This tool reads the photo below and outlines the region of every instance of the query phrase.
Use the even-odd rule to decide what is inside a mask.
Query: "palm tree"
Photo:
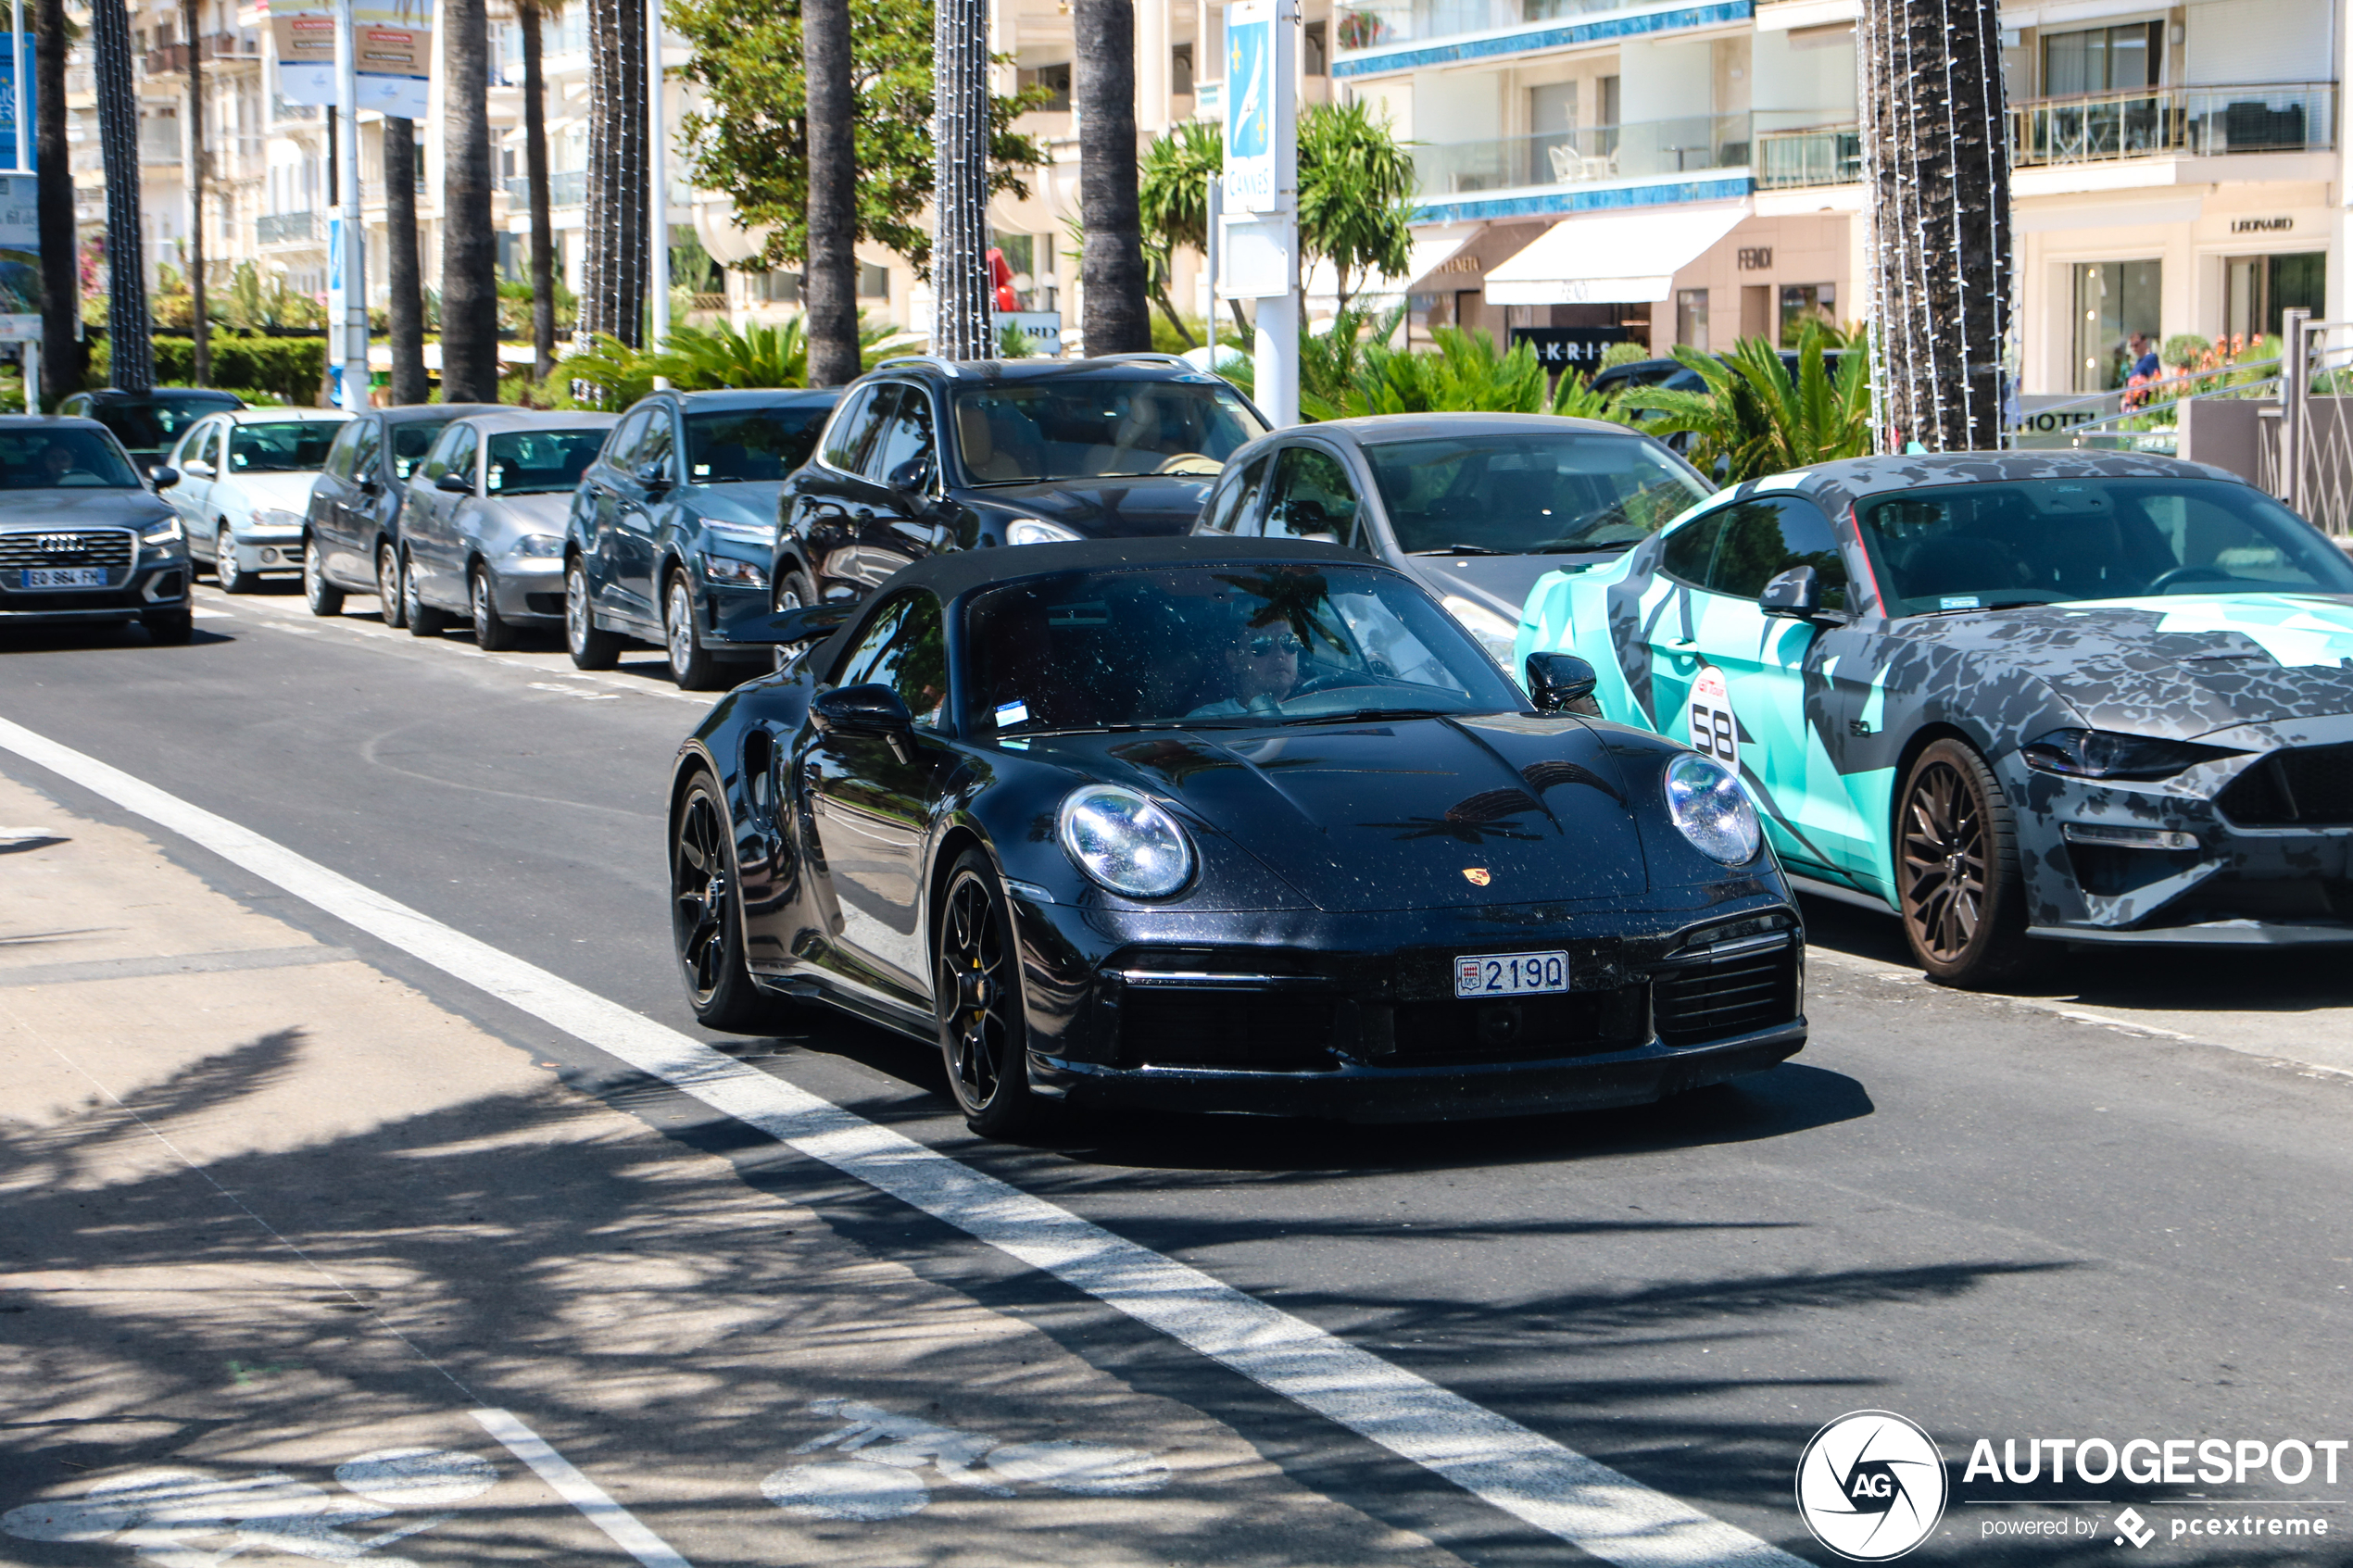
[[[1142,253],[1139,206],[1133,0],[1074,0],[1075,104],[1080,121],[1080,207],[1085,234],[1081,270],[1084,345],[1088,356],[1151,349],[1146,268]]]
[[[853,127],[855,105],[848,0],[803,0],[801,10],[807,173],[806,229],[802,295],[807,320],[809,382],[813,385],[842,385],[861,373],[855,288],[856,170]]]
[[[2008,159],[1994,0],[1865,0],[1858,44],[1863,79],[1862,144],[1872,233],[1869,282],[1876,430],[1886,448],[1899,451],[1914,441],[1930,451],[1992,449],[2000,445],[2012,287]]]
[[[109,272],[108,310],[110,384],[125,390],[146,391],[154,385],[154,365],[141,228],[139,119],[129,23],[124,0],[93,0],[94,60],[107,205],[106,251]]]
[[[415,209],[416,143],[412,120],[389,117],[384,120],[384,163],[388,252],[388,323],[392,362],[389,394],[393,405],[422,404],[428,400],[429,390],[422,353],[423,318]]]
[[[648,257],[644,0],[589,0],[589,130],[585,262],[576,338],[583,348],[600,333],[633,347],[641,345]]]
[[[448,402],[496,401],[497,395],[497,251],[492,219],[491,165],[487,94],[489,64],[485,0],[447,0],[444,8],[447,75],[443,196],[444,231],[441,317],[443,398]]]
[[[519,0],[523,67],[523,106],[533,304],[534,380],[543,380],[554,370],[555,317],[555,279],[548,151],[546,121],[542,26],[544,15],[559,13],[561,0]]]
[[[79,333],[80,283],[68,132],[65,74],[69,38],[63,0],[35,0],[36,63],[37,211],[44,293],[41,378],[52,398],[81,390],[85,372],[84,349]]]
[[[937,0],[935,11],[935,236],[931,261],[936,305],[933,352],[954,360],[993,358],[992,290],[988,263],[987,185],[988,140],[989,69],[986,0]]]
[[[208,331],[204,251],[204,207],[207,151],[205,136],[198,0],[181,0],[182,29],[187,52],[186,118],[189,144],[184,165],[188,207],[187,270],[191,293],[192,380],[199,387],[210,383]]]

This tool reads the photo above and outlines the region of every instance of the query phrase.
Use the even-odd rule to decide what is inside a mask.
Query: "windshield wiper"
[[[1518,553],[1469,544],[1453,544],[1442,547],[1416,550],[1408,553],[1417,556],[1460,555],[1470,556],[1499,556]]]
[[[1412,720],[1452,716],[1457,709],[1394,708],[1361,708],[1333,713],[1268,716],[1287,724],[1382,720]]]

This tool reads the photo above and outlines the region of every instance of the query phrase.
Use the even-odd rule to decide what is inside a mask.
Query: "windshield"
[[[233,425],[230,437],[230,469],[241,472],[284,471],[314,471],[322,468],[328,451],[339,431],[341,420],[306,420]]]
[[[485,490],[494,496],[571,492],[600,448],[607,433],[603,428],[546,429],[494,434],[489,439]]]
[[[971,733],[982,735],[1124,726],[1233,726],[1412,714],[1523,712],[1527,704],[1491,661],[1418,587],[1393,572],[1369,568],[1239,564],[1232,566],[1071,572],[1009,585],[979,596],[967,612]]]
[[[405,480],[426,454],[449,420],[408,422],[394,425],[391,429],[394,467],[396,477]]]
[[[173,444],[193,424],[207,414],[241,407],[240,400],[228,394],[199,392],[178,393],[161,392],[135,403],[94,399],[88,414],[112,431],[132,450],[158,452]]]
[[[1858,507],[1861,535],[1890,616],[2162,595],[2293,591],[2353,594],[2353,562],[2302,520],[2250,485],[2210,480],[2070,478],[1980,484],[1906,493]]]
[[[963,466],[976,485],[1145,474],[1215,475],[1232,451],[1265,431],[1239,395],[1221,382],[1111,381],[1098,377],[958,389],[953,398]]]
[[[0,433],[0,489],[21,490],[94,487],[141,489],[141,480],[113,445],[103,434],[85,429],[66,428],[43,431],[18,429]]]
[[[1645,441],[1628,437],[1566,432],[1464,436],[1368,445],[1365,448],[1399,546],[1406,552],[1537,554],[1622,548],[1639,541],[1712,492],[1689,468]]]
[[[832,408],[806,404],[688,413],[686,421],[689,483],[699,484],[784,480],[808,459]]]

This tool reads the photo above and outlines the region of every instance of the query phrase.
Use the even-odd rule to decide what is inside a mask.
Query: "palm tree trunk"
[[[63,0],[35,0],[36,51],[37,212],[44,294],[41,378],[51,401],[82,389],[86,371],[84,347],[77,331],[80,314],[80,282],[67,118],[64,63],[69,47]]]
[[[488,44],[485,0],[446,0],[444,7],[447,72],[443,199],[444,231],[441,317],[444,401],[493,402],[497,398],[497,257],[492,218],[491,165],[487,113]]]
[[[154,364],[141,224],[139,119],[128,16],[123,0],[92,0],[94,59],[107,207],[107,254],[109,280],[108,301],[109,384],[124,390],[146,391],[154,385]]]
[[[209,385],[210,372],[204,246],[204,210],[207,154],[206,149],[198,0],[181,0],[182,28],[188,50],[185,115],[188,138],[185,169],[188,213],[188,281],[191,293],[192,380],[196,386]]]
[[[1138,195],[1138,134],[1135,109],[1135,31],[1133,0],[1074,0],[1075,100],[1080,121],[1080,207],[1085,237],[1081,266],[1084,348],[1088,356],[1149,350],[1151,346]]]
[[[853,119],[855,112],[848,0],[802,0],[801,15],[806,107],[804,118],[807,169],[806,230],[802,292],[806,321],[808,382],[813,386],[841,385],[858,377],[862,368],[857,332],[855,236],[857,220]]]
[[[542,29],[543,14],[539,0],[520,0],[519,10],[522,37],[525,144],[533,296],[534,380],[543,380],[553,372],[555,334],[555,265],[545,102]]]
[[[2013,287],[2007,147],[1994,0],[1865,0],[1858,51],[1866,192],[1869,201],[1874,422],[1883,450],[1903,451],[1914,441],[1929,451],[1991,450],[2001,445]]]
[[[935,58],[936,227],[931,261],[936,305],[932,352],[951,359],[970,360],[994,358],[991,327],[992,290],[988,262],[987,182],[989,94],[986,0],[936,0],[934,39]]]
[[[384,121],[384,163],[388,254],[388,328],[392,362],[388,400],[396,407],[428,402],[429,389],[422,352],[423,317],[415,203],[415,124],[407,119],[388,118]]]
[[[588,0],[590,56],[588,175],[585,206],[585,254],[577,339],[584,346],[596,334],[610,334],[631,347],[641,345],[648,269],[647,128],[644,111],[646,58],[643,0]]]

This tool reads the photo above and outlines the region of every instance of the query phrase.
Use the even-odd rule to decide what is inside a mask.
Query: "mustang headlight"
[[[1193,852],[1184,830],[1164,809],[1139,792],[1115,785],[1095,784],[1079,787],[1065,797],[1059,813],[1058,836],[1067,854],[1089,877],[1112,891],[1132,897],[1165,897],[1182,887],[1192,874]]]
[[[149,546],[163,546],[178,544],[185,540],[184,529],[177,515],[150,524],[141,534],[142,543]]]
[[[1009,545],[1028,545],[1059,542],[1076,542],[1083,539],[1083,535],[1063,525],[1037,519],[1016,519],[1006,525],[1005,538]]]
[[[1737,779],[1718,763],[1703,756],[1685,752],[1669,761],[1664,772],[1667,810],[1677,828],[1692,844],[1711,858],[1730,867],[1744,864],[1756,855],[1761,842],[1761,827],[1754,808]]]
[[[2039,771],[2088,778],[2151,781],[2169,778],[2197,763],[2238,754],[2232,749],[2159,738],[2083,729],[2059,729],[2036,738],[2020,749],[2027,765]]]
[[[1507,671],[1511,669],[1518,628],[1492,611],[1466,598],[1449,595],[1442,601],[1443,606],[1471,634],[1496,662]]]

